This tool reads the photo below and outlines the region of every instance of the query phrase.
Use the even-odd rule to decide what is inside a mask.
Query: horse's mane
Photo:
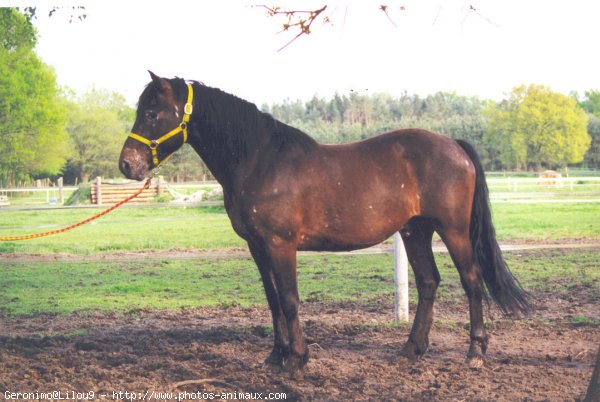
[[[304,151],[308,151],[317,145],[316,141],[301,131],[278,121],[268,114],[260,111],[254,104],[227,93],[219,89],[210,87],[198,82],[193,82],[194,90],[194,110],[192,119],[211,128],[209,135],[216,136],[211,140],[224,142],[228,158],[233,158],[238,161],[242,160],[253,150],[260,146],[265,137],[270,138],[270,144],[280,150],[293,145],[299,145]],[[185,85],[173,85],[180,91],[185,91]],[[176,93],[178,97],[184,95]]]

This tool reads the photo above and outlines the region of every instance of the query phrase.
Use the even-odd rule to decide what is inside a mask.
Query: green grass
[[[590,325],[600,326],[600,320],[595,319],[588,317],[584,315],[575,315],[577,316],[573,316],[567,317],[567,321],[577,325],[585,326]]]
[[[149,260],[130,262],[34,262],[22,263],[0,262],[0,313],[8,315],[38,314],[42,313],[69,314],[74,312],[113,311],[120,313],[142,309],[174,310],[204,306],[246,306],[266,304],[258,271],[251,259]],[[367,304],[393,301],[393,264],[391,255],[317,255],[299,257],[299,285],[302,302],[354,301]],[[585,289],[593,294],[600,291],[600,254],[590,251],[578,250],[568,251],[546,251],[523,255],[507,254],[507,260],[512,270],[526,288],[561,293],[578,293]],[[442,278],[438,296],[440,300],[465,301],[457,273],[448,256],[437,254],[436,259]],[[416,302],[416,291],[410,274],[410,300]]]
[[[498,203],[493,205],[493,217],[496,230],[499,239],[532,239],[536,240],[555,239],[600,239],[600,203],[555,203],[533,204]]]
[[[121,208],[92,223],[62,234],[31,240],[15,242],[0,242],[0,252],[21,253],[67,253],[82,254],[126,252],[150,250],[195,249],[208,249],[238,247],[246,245],[233,231],[229,220],[221,207],[209,208],[162,207]],[[578,203],[519,204],[500,203],[493,204],[494,222],[500,240],[595,239],[600,238],[600,203]],[[0,211],[0,236],[18,235],[53,230],[83,220],[103,209],[88,209],[23,211]]]
[[[23,253],[71,253],[78,254],[107,253],[150,250],[162,250],[195,248],[200,249],[211,249],[243,246],[245,243],[234,233],[228,218],[221,208],[182,208],[145,207],[141,208],[122,208],[91,223],[61,234],[32,240],[13,242],[0,242],[0,252]],[[42,232],[57,229],[82,220],[103,209],[88,209],[0,212],[0,236],[6,236]]]

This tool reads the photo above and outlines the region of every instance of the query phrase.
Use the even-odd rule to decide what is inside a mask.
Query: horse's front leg
[[[287,326],[285,318],[282,311],[270,261],[264,247],[249,242],[249,248],[254,260],[258,266],[269,307],[272,315],[274,341],[274,345],[271,352],[264,362],[265,365],[274,365],[282,367],[284,362],[284,358],[289,355],[289,343]]]
[[[265,248],[266,255],[271,267],[280,307],[284,317],[287,329],[288,341],[287,353],[283,357],[283,368],[293,375],[297,374],[308,361],[308,349],[305,343],[302,332],[298,315],[299,299],[297,284],[296,257],[296,248],[294,244],[286,241],[278,237],[270,237],[268,243]]]

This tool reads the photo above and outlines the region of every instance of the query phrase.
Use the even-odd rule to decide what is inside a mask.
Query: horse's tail
[[[530,296],[520,285],[518,281],[510,271],[502,255],[497,241],[494,227],[492,221],[488,190],[482,164],[473,146],[463,140],[457,140],[458,144],[464,149],[475,166],[476,174],[476,180],[470,224],[470,236],[472,247],[476,261],[483,271],[483,278],[489,293],[505,314],[516,316],[522,313],[526,314],[531,311]]]

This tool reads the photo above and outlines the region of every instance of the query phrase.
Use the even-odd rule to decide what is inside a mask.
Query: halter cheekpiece
[[[128,136],[146,145],[150,148],[154,167],[157,167],[165,158],[159,161],[157,149],[160,144],[166,141],[170,138],[182,132],[183,138],[182,145],[187,142],[187,129],[189,120],[193,110],[193,89],[191,84],[187,82],[188,94],[187,101],[184,107],[184,115],[180,124],[174,129],[155,140],[150,140],[142,136],[132,132]]]

